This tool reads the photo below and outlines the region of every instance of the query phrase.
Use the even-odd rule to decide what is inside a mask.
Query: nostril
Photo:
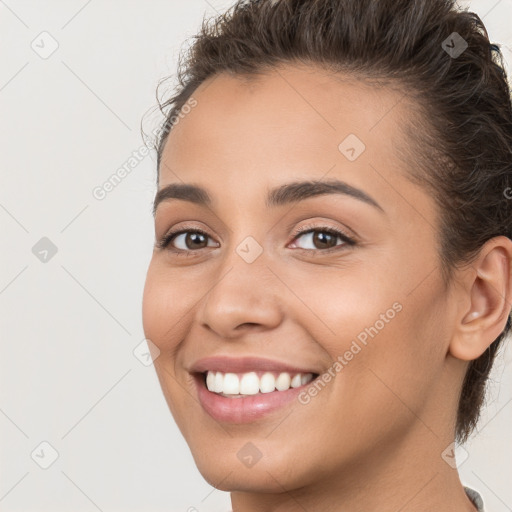
[[[241,324],[236,327],[235,330],[243,330],[244,328],[248,328],[257,327],[261,325],[262,324],[251,322],[247,322],[242,324]]]

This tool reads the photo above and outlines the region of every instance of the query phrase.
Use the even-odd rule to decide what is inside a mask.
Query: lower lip
[[[255,421],[293,402],[306,385],[295,388],[291,388],[285,391],[276,391],[268,393],[259,393],[255,395],[250,395],[239,398],[228,398],[208,390],[205,383],[204,375],[194,375],[198,393],[198,398],[203,408],[211,417],[220,422],[239,423],[247,423]]]

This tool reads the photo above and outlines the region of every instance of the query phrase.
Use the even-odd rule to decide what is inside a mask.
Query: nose
[[[199,309],[199,320],[202,326],[214,332],[222,338],[235,338],[248,331],[262,331],[275,328],[283,321],[283,306],[279,299],[277,279],[262,258],[252,263],[245,262],[235,253],[227,265],[223,266],[222,272],[204,298]]]

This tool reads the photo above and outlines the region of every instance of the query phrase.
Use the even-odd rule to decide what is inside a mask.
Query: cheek
[[[189,284],[194,280],[186,281],[176,275],[176,270],[172,271],[153,258],[149,266],[144,287],[142,305],[142,320],[145,337],[157,345],[161,352],[171,352],[184,337],[190,321],[189,314],[198,298],[199,293],[196,288]]]
[[[158,263],[151,262],[146,277],[142,301],[142,322],[145,338],[150,340],[160,349],[160,356],[155,362],[155,368],[159,377],[165,376],[157,362],[165,365],[168,372],[174,373],[174,357],[188,329],[189,318],[187,314],[190,310],[189,300],[192,292],[185,289],[181,279],[173,279],[172,273],[162,269]]]
[[[353,409],[375,417],[381,411],[383,417],[390,417],[389,409],[404,409],[401,400],[409,405],[421,407],[427,398],[429,390],[443,369],[449,336],[449,310],[440,278],[435,272],[418,286],[421,274],[419,268],[433,268],[430,263],[418,262],[418,267],[411,261],[397,266],[398,257],[392,257],[377,264],[364,266],[364,273],[351,269],[304,275],[294,280],[294,290],[298,297],[305,297],[308,308],[298,321],[308,329],[309,333],[329,355],[333,363],[331,367],[334,377],[332,389],[344,404],[355,402]]]
[[[296,298],[290,297],[289,306],[296,305],[290,309],[297,323],[305,326],[313,338],[334,359],[352,348],[354,353],[361,353],[365,350],[358,351],[357,345],[363,348],[368,347],[386,336],[393,324],[399,324],[403,315],[404,299],[398,283],[391,278],[387,282],[375,276],[390,275],[381,269],[368,269],[368,265],[349,265],[345,268],[321,268],[311,271],[284,276],[284,280],[291,283],[295,295],[301,299],[306,308],[299,304]]]

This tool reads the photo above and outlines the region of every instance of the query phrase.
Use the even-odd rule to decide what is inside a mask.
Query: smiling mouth
[[[301,387],[306,385],[319,376],[315,373],[299,373],[264,371],[253,371],[242,373],[211,371],[201,372],[203,381],[208,391],[227,398],[241,398],[249,396],[283,392],[292,389]]]

